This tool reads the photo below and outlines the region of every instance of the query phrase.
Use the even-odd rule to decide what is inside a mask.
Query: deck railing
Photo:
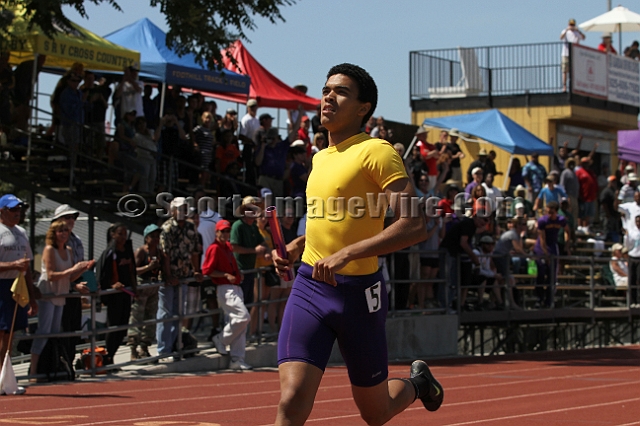
[[[410,99],[414,100],[430,98],[445,88],[460,88],[469,87],[469,81],[476,81],[475,87],[469,89],[477,89],[481,80],[481,90],[475,92],[475,96],[519,95],[529,93],[561,93],[563,88],[562,81],[561,58],[562,42],[543,43],[427,50],[410,52]]]

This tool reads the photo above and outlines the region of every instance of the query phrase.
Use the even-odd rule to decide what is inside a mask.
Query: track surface
[[[469,425],[556,425],[623,426],[640,425],[640,346],[601,349],[540,353],[522,355],[433,361],[429,363],[434,374],[445,387],[445,402],[437,413],[428,413],[418,401],[391,421],[389,425],[444,425],[448,426]],[[25,396],[0,397],[0,425],[65,425],[160,426],[269,425],[273,422],[279,397],[278,372],[271,370],[242,373],[225,372],[199,375],[126,379],[111,378],[103,381],[31,386]],[[326,370],[308,425],[358,425],[363,423],[352,400],[346,369],[337,367]],[[390,365],[390,377],[407,377],[409,365]]]

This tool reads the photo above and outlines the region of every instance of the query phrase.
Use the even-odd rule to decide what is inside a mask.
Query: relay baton
[[[286,245],[284,239],[279,221],[277,217],[276,206],[268,206],[265,211],[265,215],[268,221],[271,231],[271,233],[275,248],[278,254],[281,258],[286,259],[287,255]],[[284,278],[287,282],[293,280],[293,274],[291,269],[290,269],[284,273]]]
[[[121,290],[125,293],[129,295],[133,298],[136,298],[135,293],[131,292],[133,291],[127,290],[127,289],[123,287]]]

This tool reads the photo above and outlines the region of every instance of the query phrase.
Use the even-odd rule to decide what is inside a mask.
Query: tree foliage
[[[213,69],[222,61],[220,50],[225,48],[238,39],[249,40],[246,32],[256,30],[255,16],[265,18],[274,24],[285,21],[280,12],[281,7],[295,4],[296,0],[150,0],[150,7],[159,7],[166,20],[169,30],[167,34],[167,46],[181,55],[194,53],[199,63]],[[83,18],[89,18],[84,5],[88,2],[98,5],[105,3],[119,11],[126,13],[115,0],[0,0],[0,35],[5,35],[13,17],[9,11],[21,6],[26,10],[25,16],[31,25],[38,25],[47,35],[53,35],[60,28],[69,27],[71,23],[61,10],[65,6],[73,7]],[[125,9],[131,0],[123,3]]]

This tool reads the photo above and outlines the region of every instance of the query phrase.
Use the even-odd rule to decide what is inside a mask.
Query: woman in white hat
[[[42,255],[42,274],[37,286],[44,296],[55,295],[68,295],[72,282],[94,266],[94,261],[83,261],[74,264],[73,255],[71,249],[67,244],[69,238],[70,230],[64,220],[57,220],[51,224],[45,238],[46,245]],[[38,335],[44,335],[60,332],[62,327],[62,314],[66,299],[61,297],[38,299]],[[38,372],[38,364],[40,356],[47,342],[47,337],[34,340],[31,352],[30,374],[35,376]],[[74,288],[82,293],[90,293],[85,283],[76,283]]]
[[[628,265],[622,253],[623,248],[622,244],[616,243],[611,247],[612,255],[609,265],[614,279],[615,287],[624,287],[628,286]]]
[[[79,216],[79,212],[71,207],[67,204],[64,204],[57,207],[51,220],[53,222],[60,219],[63,220],[69,229],[69,239],[66,245],[70,246],[73,254],[74,263],[84,260],[84,249],[82,241],[73,232],[74,226]]]

